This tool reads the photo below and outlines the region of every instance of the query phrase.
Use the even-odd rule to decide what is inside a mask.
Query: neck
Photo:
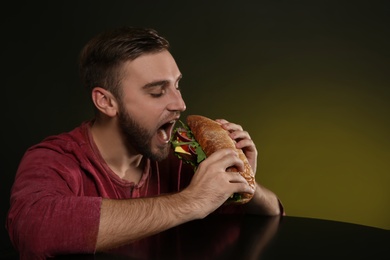
[[[133,182],[138,183],[141,177],[145,164],[146,159],[140,154],[130,147],[126,146],[120,131],[117,126],[116,121],[111,119],[106,121],[96,120],[92,123],[91,131],[93,139],[102,157],[113,172],[121,178]]]

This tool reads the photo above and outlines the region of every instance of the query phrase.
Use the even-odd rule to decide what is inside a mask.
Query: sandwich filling
[[[177,127],[173,132],[171,139],[172,148],[173,148],[176,156],[180,159],[187,163],[191,164],[194,168],[195,171],[197,167],[206,157],[204,152],[199,144],[195,139],[191,131],[188,126],[179,120],[181,126]]]

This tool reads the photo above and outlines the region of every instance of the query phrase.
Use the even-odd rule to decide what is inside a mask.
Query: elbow
[[[7,227],[11,241],[14,247],[18,252],[20,256],[20,259],[45,259],[53,255],[53,251],[49,243],[45,240],[37,229],[33,224],[29,224],[21,223],[22,221],[13,221],[12,223],[8,223]]]
[[[18,252],[21,259],[44,259],[57,255],[61,250],[60,245],[64,243],[58,243],[58,239],[54,236],[55,232],[50,232],[50,223],[48,223],[42,215],[39,217],[30,210],[30,217],[27,212],[21,211],[14,215],[11,210],[7,218],[6,226],[11,241],[14,247]]]

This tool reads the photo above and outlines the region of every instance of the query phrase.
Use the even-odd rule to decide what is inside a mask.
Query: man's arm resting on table
[[[102,199],[100,222],[96,246],[96,251],[101,251],[124,245],[131,242],[163,231],[186,222],[196,219],[201,218],[205,216],[200,205],[196,203],[193,199],[186,195],[185,191],[171,195],[157,196],[159,197],[120,200]]]

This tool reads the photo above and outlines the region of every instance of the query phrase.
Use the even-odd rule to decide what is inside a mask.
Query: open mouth
[[[162,142],[167,143],[170,141],[174,125],[175,125],[176,120],[173,120],[169,122],[164,124],[157,130],[158,136]]]

